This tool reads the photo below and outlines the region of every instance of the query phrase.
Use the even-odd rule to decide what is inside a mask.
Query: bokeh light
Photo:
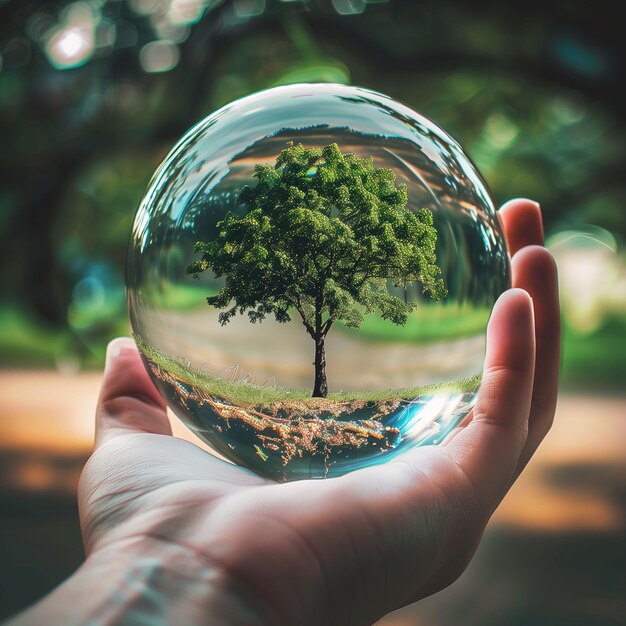
[[[550,237],[547,244],[557,261],[560,275],[561,300],[567,322],[579,332],[590,333],[597,330],[611,315],[624,315],[626,311],[626,262],[622,255],[617,253],[617,243],[614,236],[605,229],[590,225],[574,230],[564,230]]]
[[[266,8],[266,0],[234,0],[234,12],[240,17],[247,18],[262,15]]]
[[[61,14],[59,25],[46,34],[46,51],[51,64],[58,69],[67,69],[77,67],[87,62],[93,54],[95,46],[95,30],[97,15],[88,2],[75,2],[64,9]]]
[[[366,5],[366,0],[332,0],[333,6],[339,15],[356,15],[364,12]]]
[[[141,49],[139,57],[142,68],[147,72],[153,73],[166,72],[174,68],[178,63],[180,56],[178,48],[173,42],[162,40],[146,44]]]

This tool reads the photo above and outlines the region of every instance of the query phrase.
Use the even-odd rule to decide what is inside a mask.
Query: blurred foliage
[[[565,327],[565,343],[563,353],[562,373],[565,381],[572,387],[583,388],[592,387],[602,389],[612,388],[623,390],[624,384],[626,345],[626,316],[610,315],[600,327],[590,332],[581,332],[567,325]]]
[[[134,210],[154,169],[172,144],[195,122],[234,98],[277,84],[307,81],[349,82],[382,91],[427,115],[457,138],[480,167],[498,203],[518,194],[541,200],[548,233],[592,223],[612,234],[620,248],[626,235],[626,178],[621,166],[625,161],[626,59],[621,23],[607,1],[587,2],[513,2],[442,0],[115,0],[54,1],[0,0],[0,252],[2,256],[0,345],[4,364],[100,363],[106,339],[127,329],[123,285],[124,259]],[[568,330],[565,373],[589,371],[589,363],[613,363],[600,378],[613,382],[626,366],[615,350],[624,335],[624,307],[592,332]]]

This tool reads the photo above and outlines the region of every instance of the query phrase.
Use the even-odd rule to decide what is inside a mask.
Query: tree
[[[225,277],[225,286],[215,295],[207,298],[208,304],[222,310],[218,318],[223,326],[235,315],[246,313],[253,324],[272,314],[278,322],[288,322],[295,310],[315,345],[315,374],[313,397],[326,397],[328,392],[326,373],[325,339],[334,323],[341,320],[347,327],[359,328],[365,315],[378,311],[383,318],[402,326],[416,305],[393,294],[391,289],[418,282],[424,292],[436,301],[448,295],[436,263],[435,247],[437,236],[432,214],[427,208],[414,212],[407,209],[407,190],[405,185],[397,185],[392,169],[374,167],[372,159],[342,153],[335,143],[318,150],[290,142],[277,158],[275,165],[261,164],[255,166],[256,185],[242,188],[237,201],[246,207],[242,217],[230,212],[218,224],[219,236],[213,241],[196,243],[194,250],[203,256],[187,267],[187,272],[197,278],[201,272],[211,268],[216,277]]]

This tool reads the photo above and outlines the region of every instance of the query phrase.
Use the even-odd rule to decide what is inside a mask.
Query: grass
[[[317,403],[334,402],[381,402],[401,399],[411,401],[421,396],[426,396],[445,391],[469,392],[475,390],[480,384],[480,375],[445,383],[395,390],[357,391],[329,393],[327,398],[312,398],[310,389],[289,389],[281,387],[268,387],[220,379],[214,374],[202,372],[195,368],[184,365],[151,346],[138,336],[133,335],[141,352],[152,362],[191,385],[215,397],[224,399],[241,405],[258,406],[280,403],[295,402]]]
[[[94,349],[88,353],[77,336],[67,327],[47,328],[37,319],[18,306],[6,303],[0,309],[0,367],[55,367],[58,362],[82,349],[82,366],[88,368],[101,367],[106,341],[117,333],[126,334],[128,324],[126,316],[119,314],[110,316],[109,325],[98,330],[90,339]],[[626,314],[616,314],[607,317],[601,326],[592,332],[581,332],[569,326],[565,320],[563,338],[563,361],[561,382],[564,388],[623,392],[626,375]],[[409,321],[405,327],[398,327],[375,316],[365,319],[362,330],[356,331],[339,326],[331,332],[359,333],[359,337],[375,341],[392,341],[395,332],[397,340],[411,341],[411,337],[421,337],[422,341],[436,340],[438,334],[433,327],[435,314],[443,316],[436,323],[450,333],[466,332],[474,324],[478,325],[480,314],[487,316],[487,312],[467,311],[468,319],[450,306],[423,306]],[[176,309],[208,308],[204,299],[210,293],[205,286],[199,284],[185,286],[171,285],[162,302]],[[271,389],[257,387],[250,397],[269,397]],[[250,385],[235,384],[238,389],[250,389]],[[308,396],[307,390],[300,390],[300,397]],[[458,324],[468,324],[460,330]]]
[[[0,363],[14,366],[29,366],[35,365],[50,367],[55,365],[58,358],[67,353],[71,344],[71,338],[68,331],[56,332],[52,329],[48,330],[16,308],[8,307],[0,310]]]
[[[155,288],[150,290],[147,295],[152,307],[175,311],[179,311],[183,312],[204,307],[207,308],[206,298],[216,294],[217,290],[209,287],[205,284],[194,281],[193,283],[187,284],[182,284],[170,283],[163,289],[159,289]]]
[[[99,310],[93,316],[83,312],[71,314],[72,325],[67,321],[65,325],[50,327],[43,325],[41,321],[16,307],[10,305],[5,308],[0,308],[0,367],[27,368],[55,368],[67,361],[86,369],[102,367],[107,340],[117,335],[127,335],[129,328],[128,318],[119,312],[115,307]]]
[[[485,331],[490,313],[488,308],[477,308],[455,304],[446,304],[442,305],[423,305],[410,315],[405,325],[400,326],[383,319],[378,315],[367,315],[359,329],[350,329],[338,323],[337,327],[343,332],[357,336],[361,340],[376,342],[394,342],[427,343],[443,340],[456,339],[478,335],[482,335]]]
[[[621,389],[626,375],[626,315],[614,315],[608,317],[600,328],[590,333],[580,332],[564,323],[562,380],[565,385],[590,388],[612,388]],[[420,306],[409,318],[404,326],[398,326],[375,315],[367,315],[359,329],[347,328],[339,322],[332,331],[355,337],[362,341],[425,344],[442,340],[463,338],[483,334],[490,314],[489,308],[476,308],[454,304],[428,304]],[[19,355],[19,360],[49,363],[54,361],[54,354],[63,353],[64,340],[20,321],[14,312],[5,313],[0,323],[0,345],[4,344],[7,354]],[[163,291],[153,290],[150,294],[150,299],[157,307],[181,312],[208,308],[205,298],[218,292],[207,285],[193,282],[187,284],[170,284]],[[301,390],[302,397],[307,394],[307,390]]]

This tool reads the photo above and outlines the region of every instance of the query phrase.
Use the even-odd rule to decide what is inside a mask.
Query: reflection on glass
[[[230,460],[277,480],[332,476],[385,460],[412,446],[438,444],[466,417],[474,402],[484,357],[484,333],[492,304],[509,283],[509,261],[501,228],[483,180],[458,144],[432,122],[387,97],[364,89],[330,84],[303,84],[271,89],[229,104],[192,128],[171,151],[154,176],[135,216],[127,268],[129,311],[134,332],[149,372],[175,414],[201,438]],[[396,273],[376,283],[407,316],[394,320],[356,298],[353,307],[360,319],[356,326],[325,302],[321,319],[337,316],[325,339],[325,375],[328,393],[318,394],[316,345],[294,305],[286,307],[284,316],[272,314],[252,324],[246,308],[221,325],[219,316],[225,309],[209,303],[229,285],[228,271],[217,276],[212,265],[194,279],[186,269],[201,258],[195,243],[224,241],[225,217],[241,221],[255,208],[240,200],[242,189],[259,185],[254,166],[265,165],[280,173],[277,159],[291,143],[309,151],[336,144],[341,154],[371,159],[372,171],[392,170],[395,190],[407,189],[403,211],[432,216],[438,276],[444,287],[439,299],[423,292],[425,278],[410,273],[403,282]],[[345,203],[327,206],[327,217],[348,223],[347,209],[359,211],[355,186]],[[312,186],[327,165],[321,157],[307,171]],[[289,253],[301,260],[316,249],[313,241]],[[314,267],[305,265],[299,284],[303,294]],[[283,240],[277,240],[271,255],[283,251]],[[371,198],[370,208],[386,201]],[[313,324],[315,312],[311,303],[308,313]],[[419,257],[419,246],[406,248]],[[271,210],[290,210],[286,203]],[[321,266],[330,261],[321,255]]]

